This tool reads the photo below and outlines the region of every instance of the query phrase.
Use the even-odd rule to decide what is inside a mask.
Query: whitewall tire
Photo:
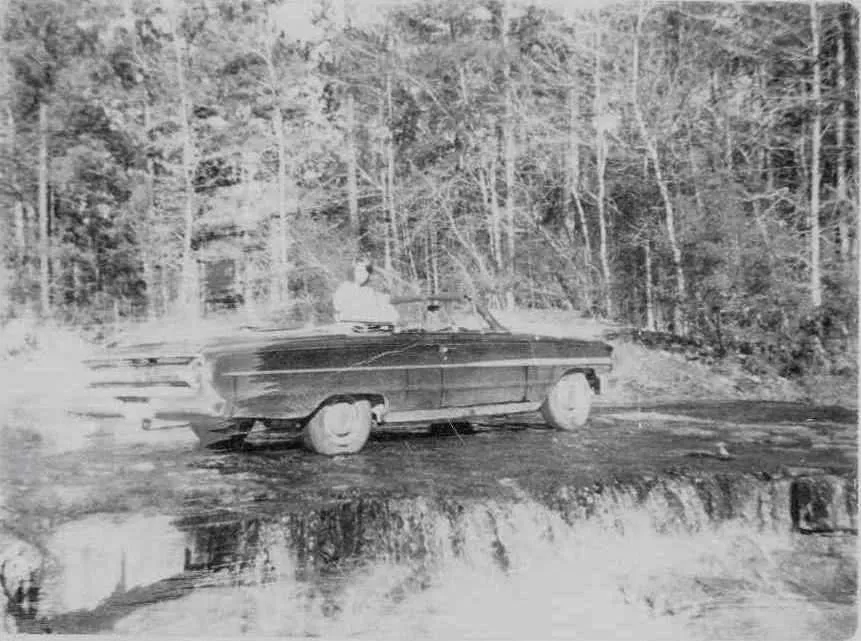
[[[306,447],[316,453],[329,456],[357,453],[363,448],[369,437],[372,421],[371,403],[367,400],[355,400],[351,401],[338,401],[325,404],[319,408],[305,426],[303,434],[303,441]]]
[[[542,415],[547,423],[553,427],[564,430],[574,430],[580,428],[587,422],[591,408],[593,391],[585,374],[577,372],[565,375],[551,388],[541,408]]]

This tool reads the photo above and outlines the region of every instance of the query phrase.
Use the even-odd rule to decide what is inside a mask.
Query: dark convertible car
[[[547,423],[558,429],[576,429],[587,422],[593,394],[601,391],[601,376],[610,371],[612,347],[602,342],[512,333],[503,327],[485,308],[463,295],[392,299],[401,316],[396,326],[361,323],[336,324],[301,330],[259,329],[207,342],[197,353],[168,346],[127,346],[86,362],[97,378],[90,385],[123,402],[148,430],[160,422],[187,423],[206,447],[238,446],[257,423],[273,430],[302,431],[305,444],[313,451],[327,456],[361,451],[374,425],[392,426],[441,423],[540,410]]]

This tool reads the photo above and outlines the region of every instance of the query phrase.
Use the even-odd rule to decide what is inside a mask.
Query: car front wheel
[[[582,427],[586,422],[590,412],[593,393],[589,382],[583,373],[572,373],[564,376],[552,387],[541,408],[541,412],[546,422],[557,429],[572,430]]]
[[[372,422],[371,403],[367,400],[354,400],[352,401],[339,401],[328,403],[319,408],[305,426],[303,436],[304,445],[313,452],[328,456],[357,453],[363,448],[369,436]]]

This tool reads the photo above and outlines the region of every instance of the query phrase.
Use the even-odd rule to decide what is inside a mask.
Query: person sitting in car
[[[336,290],[333,297],[336,322],[359,322],[381,324],[395,324],[398,320],[398,312],[391,303],[388,295],[378,291],[369,285],[373,270],[372,262],[360,258],[353,265],[348,272],[347,280],[341,283]]]

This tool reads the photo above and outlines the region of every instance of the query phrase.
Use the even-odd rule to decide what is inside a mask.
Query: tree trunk
[[[773,255],[767,221],[763,217],[761,201],[771,199],[773,192],[773,173],[769,165],[769,155],[768,148],[770,143],[768,133],[765,140],[756,151],[755,179],[753,182],[755,191],[752,206],[755,222],[761,234],[770,265],[773,265]],[[760,104],[763,111],[771,107],[765,97],[767,93],[766,75],[763,66],[758,65],[755,77],[757,91],[761,97]]]
[[[702,221],[706,215],[706,211],[699,183],[700,172],[695,157],[693,139],[689,128],[687,137],[688,153],[688,160],[691,170],[691,185],[693,189],[695,198],[696,208],[698,216]]]
[[[275,235],[274,242],[274,268],[270,276],[271,280],[270,295],[274,303],[282,305],[288,301],[287,270],[287,242],[288,238],[287,207],[287,180],[286,171],[287,155],[283,121],[280,105],[276,99],[276,104],[272,112],[272,123],[277,145],[277,171],[278,203]]]
[[[650,240],[646,239],[644,243],[645,263],[645,288],[646,310],[646,328],[650,331],[655,331],[656,327],[655,319],[654,306],[652,266],[651,250],[650,245]]]
[[[171,297],[171,289],[170,285],[171,281],[170,273],[168,269],[162,267],[159,271],[159,278],[160,298],[162,302],[163,311],[167,311],[167,307]]]
[[[582,204],[579,197],[581,176],[580,165],[580,139],[578,131],[580,117],[579,96],[573,84],[568,91],[568,113],[569,117],[568,128],[568,194],[570,199],[566,208],[565,227],[572,241],[576,224],[576,218],[577,212],[582,212]],[[585,220],[581,213],[584,238],[584,243],[588,249],[588,254],[591,259],[591,252],[590,241]]]
[[[505,204],[505,219],[507,255],[503,261],[507,266],[507,286],[505,294],[507,308],[511,310],[514,306],[514,294],[512,289],[515,271],[516,243],[515,230],[515,165],[517,156],[515,136],[514,91],[511,75],[511,65],[509,59],[507,32],[509,28],[510,14],[510,0],[503,0],[502,5],[500,36],[503,61],[504,103],[504,115],[502,125],[504,165],[506,189]]]
[[[381,189],[381,206],[383,219],[384,241],[384,267],[387,271],[391,269],[392,259],[391,222],[389,218],[388,201],[388,185],[386,167],[380,169],[379,178]]]
[[[678,334],[684,333],[682,305],[686,298],[686,286],[684,274],[682,267],[682,255],[676,236],[675,214],[667,184],[662,173],[656,140],[648,131],[639,103],[638,92],[639,58],[639,42],[643,16],[641,11],[637,17],[635,37],[633,45],[633,91],[632,95],[634,115],[654,170],[657,184],[663,202],[668,240],[670,246],[677,287],[673,310],[674,331]]]
[[[579,215],[583,237],[586,273],[583,280],[586,284],[584,298],[587,310],[591,311],[593,306],[592,293],[592,251],[589,230],[580,195],[581,172],[580,165],[580,139],[578,131],[580,119],[579,94],[576,90],[576,79],[572,79],[572,83],[568,91],[568,113],[569,117],[568,128],[568,195],[570,199],[566,208],[565,224],[569,238],[573,243],[577,217]]]
[[[514,218],[515,200],[515,173],[516,151],[513,129],[513,119],[507,119],[507,124],[503,125],[504,147],[504,159],[506,190],[504,206],[505,218],[506,253],[505,260],[513,272],[515,258],[516,242]]]
[[[568,90],[567,102],[569,119],[568,124],[568,201],[565,210],[565,226],[570,239],[573,240],[578,206],[580,182],[580,140],[578,129],[580,116],[579,103],[579,96],[572,82],[572,86]]]
[[[433,289],[433,269],[431,257],[432,248],[431,245],[431,236],[432,226],[428,225],[425,231],[424,238],[424,263],[425,285],[424,291],[428,293],[436,293]]]
[[[49,248],[48,215],[48,120],[47,105],[42,101],[39,106],[39,138],[38,161],[38,212],[39,224],[40,308],[43,317],[50,317],[51,313],[50,302]]]
[[[194,318],[199,315],[198,272],[193,253],[192,244],[194,228],[195,200],[194,184],[195,160],[193,137],[191,126],[191,108],[185,73],[185,40],[182,34],[179,16],[173,15],[173,40],[176,59],[176,74],[180,103],[180,122],[182,142],[182,171],[184,196],[181,271],[180,303],[184,312]]]
[[[146,314],[151,319],[156,318],[160,309],[165,310],[168,301],[162,299],[160,307],[156,290],[156,278],[154,264],[157,259],[154,244],[156,229],[156,215],[155,174],[153,160],[148,152],[146,160],[146,170],[145,181],[147,193],[147,208],[145,220],[139,228],[142,236],[141,251],[145,285],[146,289]],[[152,127],[152,120],[149,95],[147,90],[143,106],[144,128],[147,140],[149,140]]]
[[[579,196],[579,193],[575,193],[574,198],[580,220],[583,235],[586,254],[586,263],[590,273],[589,281],[591,282],[592,250],[589,227],[587,221],[584,208],[582,206],[582,202]]]
[[[394,193],[395,163],[394,135],[392,130],[393,116],[392,85],[390,73],[386,73],[386,172],[385,176],[386,186],[386,205],[390,242],[390,250],[387,255],[386,269],[391,272],[394,264],[400,256],[400,251],[398,239],[398,226],[396,216]]]
[[[497,160],[494,154],[488,173],[488,189],[490,200],[491,230],[492,252],[497,272],[501,272],[503,263],[502,252],[502,214],[500,209],[497,185]]]
[[[269,250],[270,255],[269,276],[270,283],[269,292],[270,302],[281,306],[288,302],[289,294],[288,271],[289,238],[287,204],[287,152],[283,118],[281,108],[280,80],[273,54],[276,42],[272,40],[271,33],[266,33],[264,40],[262,57],[267,69],[269,88],[273,102],[271,117],[271,123],[276,144],[277,162],[277,179],[278,202],[274,221],[270,221],[269,231],[270,235]]]
[[[72,264],[71,268],[72,274],[72,289],[73,293],[72,297],[74,306],[79,313],[82,310],[82,306],[85,300],[85,287],[81,272],[80,263],[77,259],[72,259]]]
[[[439,256],[438,241],[436,227],[432,226],[429,228],[430,236],[432,279],[432,292],[436,295],[439,291]]]
[[[154,164],[149,149],[145,149],[145,165],[146,211],[142,221],[139,221],[136,229],[137,245],[139,249],[142,267],[142,275],[145,287],[145,314],[151,320],[157,317],[159,308],[156,287],[155,264],[159,261],[155,214],[156,203],[155,192],[155,177]],[[144,137],[148,145],[152,140],[152,131],[151,96],[148,84],[145,79],[142,88],[142,102]],[[138,38],[134,30],[129,35],[133,59],[140,60],[139,55]],[[136,16],[131,2],[124,2],[125,19],[134,25]],[[85,200],[81,200],[81,217],[85,206]],[[143,69],[139,67],[138,71],[145,75]]]
[[[810,0],[810,20],[813,39],[813,117],[811,140],[812,145],[810,175],[810,213],[809,217],[810,233],[810,275],[811,301],[814,307],[819,307],[822,303],[820,244],[820,225],[819,221],[820,209],[820,185],[821,177],[820,173],[821,115],[822,104],[821,93],[821,66],[819,61],[820,49],[820,22],[816,7],[816,0]]]
[[[62,305],[65,298],[65,280],[63,270],[63,264],[59,252],[63,238],[58,225],[56,190],[49,186],[48,193],[48,242],[49,264],[49,289],[53,303]]]
[[[18,182],[17,171],[13,161],[11,159],[9,171],[10,182],[15,193],[13,205],[13,218],[15,246],[16,267],[18,271],[17,279],[26,278],[29,269],[28,260],[28,250],[30,234],[27,228],[27,219],[25,213],[25,207]],[[17,158],[17,145],[16,124],[10,107],[3,112],[8,124],[7,135],[7,147],[10,159]]]
[[[239,270],[241,281],[241,293],[243,301],[243,308],[253,318],[256,312],[253,283],[256,275],[254,271],[251,251],[248,246],[248,230],[256,227],[252,212],[252,204],[254,200],[254,174],[255,162],[251,153],[245,152],[243,156],[242,176],[244,191],[242,210],[243,221],[242,240]]]
[[[345,116],[347,132],[346,148],[348,206],[350,233],[357,243],[359,236],[358,189],[357,177],[358,169],[355,132],[355,107],[353,93],[349,90],[346,97]]]
[[[755,221],[762,237],[763,243],[770,262],[772,262],[771,240],[766,222],[763,217],[760,201],[764,194],[755,193],[752,205]],[[761,184],[760,181],[765,174],[768,194],[772,194],[772,190],[768,188],[768,179],[771,175],[769,169],[765,167],[767,153],[765,148],[761,147],[757,153],[757,185]]]
[[[597,166],[598,192],[597,197],[599,229],[599,249],[604,286],[604,305],[606,317],[611,319],[614,314],[612,292],[612,276],[609,263],[608,248],[607,220],[605,211],[606,189],[605,177],[607,156],[607,142],[603,131],[599,131],[597,152]]]
[[[599,228],[599,251],[603,278],[604,308],[606,318],[612,318],[614,314],[612,295],[612,278],[609,264],[608,251],[607,226],[605,206],[606,194],[606,183],[605,179],[607,156],[607,143],[606,134],[603,123],[604,113],[604,107],[601,89],[601,60],[600,56],[601,36],[596,26],[594,34],[594,115],[597,140],[597,174],[598,188],[597,201]]]
[[[498,273],[502,268],[501,243],[501,217],[496,187],[496,157],[491,157],[489,170],[480,169],[479,184],[483,199],[488,212],[488,228],[491,259]]]
[[[854,206],[855,226],[855,235],[854,242],[850,242],[850,252],[852,256],[851,264],[856,282],[858,278],[859,247],[861,243],[861,215],[858,214],[861,207],[861,127],[856,125],[856,143],[855,147],[856,153],[855,172],[856,186]],[[856,10],[854,21],[856,38],[855,47],[855,52],[861,52],[861,16]],[[861,93],[861,64],[855,63],[856,70],[855,83],[856,94]]]
[[[24,206],[20,198],[16,196],[13,205],[13,217],[14,233],[16,252],[16,265],[22,270],[26,261],[27,247],[26,237],[27,238],[26,222],[24,214]]]
[[[800,126],[800,133],[793,148],[793,153],[795,161],[796,177],[796,184],[799,194],[804,194],[809,196],[810,186],[810,181],[809,160],[807,148],[811,126],[806,122],[802,122]],[[796,203],[796,209],[800,219],[801,215],[802,204]],[[808,217],[809,219],[809,212],[807,212]]]
[[[837,29],[837,67],[836,71],[837,79],[837,98],[838,102],[837,117],[837,146],[836,175],[838,228],[840,257],[845,262],[851,260],[849,231],[851,214],[851,207],[848,196],[847,164],[847,117],[846,76],[847,70],[846,59],[845,30],[842,12],[838,12],[836,17]]]
[[[13,217],[8,220],[4,214],[0,216],[0,234],[5,238],[7,234],[16,240],[14,246],[0,240],[0,322],[11,308],[11,289],[15,278],[14,274],[21,270],[7,268],[11,266],[18,267],[20,260],[22,246],[19,242],[18,197],[16,193],[13,202]],[[0,37],[0,157],[5,160],[0,168],[0,174],[6,174],[11,160],[15,158],[14,149],[14,133],[11,107],[13,102],[9,61],[5,38]],[[0,0],[0,34],[6,34],[6,22],[7,0]],[[9,182],[14,183],[14,175]],[[6,118],[7,112],[10,117]]]

